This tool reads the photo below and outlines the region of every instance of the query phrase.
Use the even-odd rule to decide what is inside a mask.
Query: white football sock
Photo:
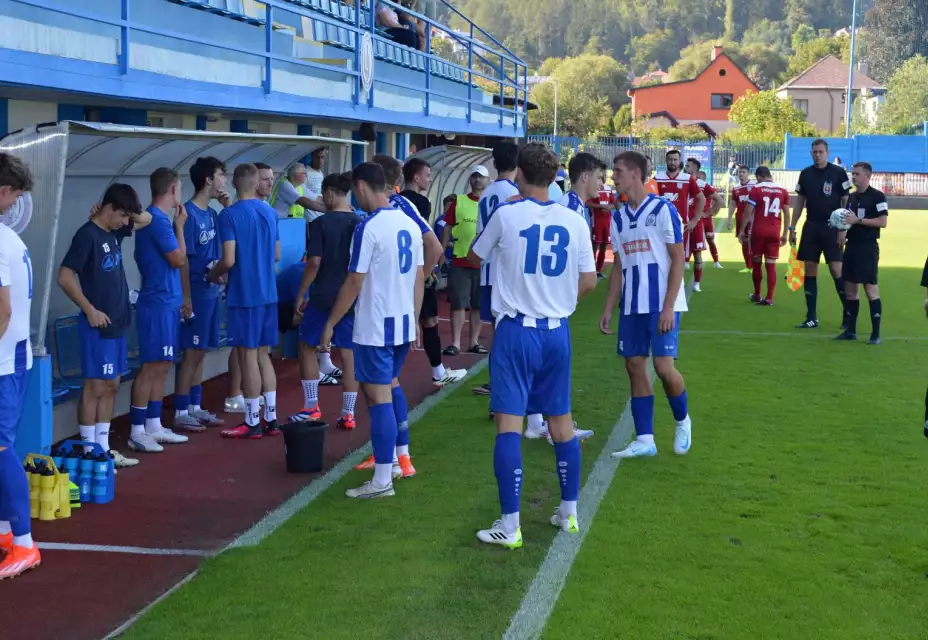
[[[392,464],[382,464],[376,463],[375,466],[373,481],[374,486],[380,488],[384,488],[388,486],[392,483]]]
[[[276,408],[276,390],[274,391],[268,391],[263,393],[265,400],[264,413],[264,417],[267,422],[274,421],[277,419]]]
[[[432,376],[434,380],[441,380],[444,376],[446,371],[444,366],[445,365],[441,364],[435,367],[432,367]]]
[[[92,425],[79,425],[80,439],[86,442],[91,442],[91,443],[95,441],[95,427]],[[92,447],[84,447],[84,452],[88,453],[92,451]]]
[[[505,533],[510,534],[515,533],[520,527],[520,523],[519,512],[508,514],[502,514],[501,519],[502,528]]]
[[[357,392],[343,392],[343,400],[342,415],[353,414],[355,410],[356,401],[357,397]]]
[[[111,449],[109,441],[110,427],[110,423],[97,423],[95,426],[95,440],[107,453]]]

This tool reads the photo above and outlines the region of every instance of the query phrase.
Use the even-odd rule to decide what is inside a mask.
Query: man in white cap
[[[445,215],[446,224],[442,238],[442,249],[446,250],[453,236],[455,241],[448,285],[451,304],[451,318],[453,342],[444,350],[444,354],[450,356],[458,355],[461,350],[461,339],[465,316],[465,312],[469,310],[470,336],[468,352],[476,354],[487,354],[488,350],[479,341],[481,327],[480,306],[480,268],[467,261],[467,254],[477,234],[477,223],[479,215],[478,204],[484,191],[489,183],[489,171],[482,164],[471,168],[469,179],[470,192],[465,195],[458,195]]]

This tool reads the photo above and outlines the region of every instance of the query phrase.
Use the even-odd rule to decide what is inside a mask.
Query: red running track
[[[34,521],[34,538],[41,543],[59,543],[180,550],[208,553],[218,551],[318,476],[292,476],[285,471],[282,437],[250,441],[231,441],[220,438],[217,428],[192,436],[186,445],[167,445],[163,454],[140,455],[141,465],[118,473],[115,501],[108,505],[86,505],[74,511],[70,519],[53,522]],[[0,582],[0,601],[6,614],[0,617],[0,637],[4,640],[34,640],[45,639],[92,640],[108,634],[196,569],[202,558],[194,555],[149,555],[68,549],[42,551],[43,566],[13,580]],[[356,412],[357,428],[350,433],[329,428],[325,450],[326,470],[369,440],[369,422],[361,397]],[[416,349],[409,354],[401,379],[411,408],[435,391],[425,353]],[[278,417],[283,421],[302,407],[302,392],[297,362],[289,360],[276,362],[278,381]],[[203,385],[204,406],[212,410],[222,407],[227,389],[224,375]],[[336,416],[341,407],[341,386],[320,388],[320,403],[326,416]],[[113,422],[113,446],[127,453],[128,420],[125,415]],[[452,368],[470,368],[482,357],[466,354],[444,360]],[[440,322],[443,344],[450,343],[450,323]],[[222,415],[227,425],[240,423],[242,415]],[[170,399],[165,404],[165,425],[171,424]],[[447,307],[443,304],[442,316],[448,318]]]

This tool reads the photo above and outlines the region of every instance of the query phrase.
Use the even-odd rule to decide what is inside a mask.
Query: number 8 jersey
[[[588,229],[582,217],[558,203],[550,202],[540,203],[530,198],[501,204],[473,245],[473,252],[483,259],[492,254],[494,271],[493,308],[497,313],[497,322],[505,316],[514,317],[520,314],[534,319],[565,319],[574,312],[577,304],[579,274],[595,272],[595,268]]]
[[[417,222],[398,209],[382,208],[374,212],[356,226],[352,240],[348,272],[366,274],[356,303],[353,336],[355,344],[373,346],[396,346],[412,342],[416,338],[415,286],[418,270],[423,264],[422,233]]]
[[[32,351],[30,343],[31,300],[33,293],[33,272],[28,250],[18,235],[4,224],[0,224],[0,287],[9,287],[11,317],[7,329],[0,338],[0,377],[32,369]]]

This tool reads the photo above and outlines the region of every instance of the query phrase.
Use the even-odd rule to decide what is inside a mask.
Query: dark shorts
[[[842,278],[847,282],[858,284],[877,284],[879,253],[879,246],[876,242],[866,243],[847,243],[844,253],[844,260],[842,266]]]
[[[291,302],[278,302],[277,308],[278,314],[278,328],[280,332],[285,333],[291,330],[299,328],[298,326],[293,324],[293,320],[295,309],[295,303]]]
[[[837,244],[838,231],[825,223],[816,223],[806,222],[803,226],[796,257],[801,261],[819,263],[823,253],[826,263],[842,262],[842,248]]]
[[[86,379],[113,380],[128,372],[127,357],[127,338],[123,336],[118,338],[102,338],[100,330],[90,326],[85,316],[81,314],[78,320],[79,333],[81,341],[81,361],[83,374]]]
[[[424,289],[419,318],[422,319],[438,318],[438,303],[437,294],[435,286],[431,286]]]
[[[311,304],[307,304],[302,321],[299,327],[299,335],[302,342],[313,348],[319,348],[322,335],[330,315],[330,310],[319,310]],[[339,348],[349,349],[353,347],[354,313],[348,313],[335,325],[332,340],[333,344]]]
[[[452,310],[471,309],[479,310],[480,298],[480,268],[452,266],[449,278],[449,295]]]

